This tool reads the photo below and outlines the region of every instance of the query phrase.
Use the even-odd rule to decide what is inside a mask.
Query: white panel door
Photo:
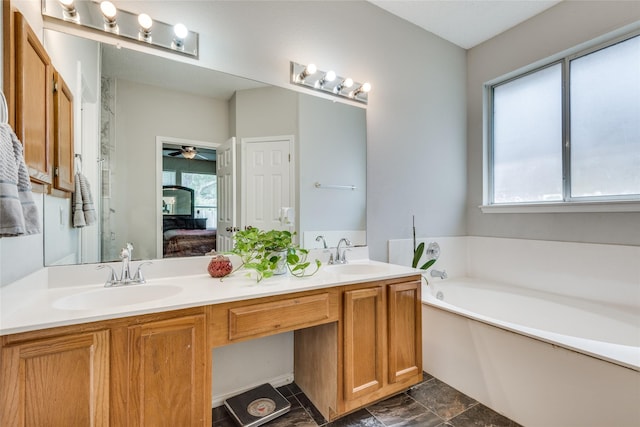
[[[279,137],[250,138],[242,139],[243,166],[242,170],[243,196],[243,225],[259,228],[264,230],[279,229],[293,229],[295,224],[282,224],[281,217],[281,208],[294,208],[294,191],[292,178],[293,163],[291,162],[293,147],[293,137],[289,136]]]
[[[222,252],[231,250],[233,246],[233,232],[237,231],[236,208],[236,182],[235,175],[236,153],[235,138],[233,137],[217,148],[217,170],[218,216],[216,246],[216,252]]]

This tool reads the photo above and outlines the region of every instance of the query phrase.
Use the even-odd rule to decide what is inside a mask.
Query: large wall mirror
[[[119,47],[45,28],[44,44],[54,64],[74,93],[76,151],[79,155],[76,166],[90,184],[98,219],[97,224],[75,229],[70,221],[72,205],[69,199],[45,196],[45,265],[114,261],[126,242],[134,243],[134,259],[155,259],[163,256],[163,228],[172,196],[163,194],[163,185],[185,187],[194,191],[193,208],[185,222],[175,221],[182,226],[215,232],[228,209],[219,190],[224,156],[221,150],[233,147],[236,154],[234,164],[227,164],[236,182],[237,191],[232,211],[234,227],[248,226],[271,227],[274,222],[298,233],[300,245],[317,248],[316,235],[323,234],[331,246],[341,237],[349,236],[355,244],[366,244],[366,110],[361,107],[269,85],[144,52]],[[292,162],[285,167],[289,180],[287,198],[283,198],[280,189],[268,191],[257,183],[263,178],[255,165],[265,160],[266,152],[289,157]],[[181,175],[172,183],[164,181],[163,172],[172,171]],[[175,167],[177,159],[192,163]],[[266,222],[259,222],[259,209]]]

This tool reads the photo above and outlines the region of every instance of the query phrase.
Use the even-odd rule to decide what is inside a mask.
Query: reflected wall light
[[[149,15],[145,13],[138,14],[139,34],[139,39],[148,42],[152,42],[151,33],[151,29],[153,25],[153,20]]]
[[[182,24],[174,26],[154,19],[146,13],[136,14],[117,8],[117,0],[100,2],[84,0],[41,0],[43,20],[65,25],[86,28],[92,30],[96,30],[116,39],[124,39],[187,56],[198,58],[198,50],[199,34],[189,30]]]
[[[296,81],[299,82],[304,82],[306,78],[310,76],[315,74],[317,72],[317,68],[316,65],[311,63],[306,66],[296,77]]]
[[[303,65],[291,61],[290,78],[290,82],[293,84],[331,95],[356,101],[366,104],[368,103],[368,94],[372,86],[368,83],[356,83],[350,78],[340,77],[333,71],[324,71],[318,70],[314,64]],[[348,90],[355,85],[356,89],[351,91]]]
[[[117,9],[113,3],[109,1],[102,1],[100,4],[100,9],[104,19],[104,27],[105,31],[118,32],[118,27],[116,17],[117,13]]]
[[[77,20],[78,15],[75,6],[75,1],[73,0],[58,0],[63,10],[64,15],[68,19]]]

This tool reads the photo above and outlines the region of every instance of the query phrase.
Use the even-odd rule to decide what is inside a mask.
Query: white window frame
[[[640,30],[636,27],[630,33],[628,28],[590,42],[513,72],[484,84],[484,143],[483,184],[483,204],[479,207],[483,213],[551,213],[574,212],[640,212],[640,195],[604,197],[596,199],[582,198],[570,198],[571,175],[570,153],[571,145],[568,87],[570,64],[572,60],[592,53],[640,35]],[[562,65],[563,85],[563,120],[562,164],[563,168],[563,201],[543,202],[508,203],[493,203],[493,154],[492,150],[493,142],[492,128],[493,122],[492,112],[493,88],[500,85],[559,63]]]

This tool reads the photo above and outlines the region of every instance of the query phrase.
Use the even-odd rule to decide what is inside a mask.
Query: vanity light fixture
[[[317,68],[315,64],[308,64],[304,69],[298,76],[298,80],[303,83],[307,77],[316,73],[317,72]]]
[[[173,30],[175,36],[173,40],[173,44],[175,48],[180,50],[184,48],[184,43],[189,33],[187,28],[183,23],[179,23],[174,26]]]
[[[353,91],[350,95],[350,97],[355,98],[359,95],[368,93],[371,89],[371,85],[367,82],[364,82],[360,87]]]
[[[76,28],[88,29],[101,32],[114,40],[113,44],[118,43],[118,39],[129,41],[187,56],[198,58],[198,47],[199,37],[198,33],[188,30],[184,24],[172,25],[154,19],[146,13],[133,13],[117,8],[117,0],[94,1],[90,0],[41,0],[42,6],[42,15],[45,23],[52,22]]]
[[[336,85],[333,92],[338,95],[342,94],[343,89],[348,89],[352,87],[354,83],[352,79],[351,78],[347,78],[343,80],[337,85]]]
[[[368,103],[368,94],[372,86],[368,83],[356,83],[352,79],[339,76],[332,70],[326,71],[319,70],[314,64],[303,65],[291,61],[290,66],[290,83],[330,95],[355,101],[366,104]],[[315,79],[309,77],[315,74],[323,76]],[[352,87],[356,87],[356,90],[347,91]]]
[[[67,18],[72,20],[77,21],[78,17],[77,11],[75,5],[75,0],[59,0],[59,2],[62,8],[63,8],[63,12]]]
[[[118,26],[116,18],[117,13],[117,9],[113,3],[109,1],[102,1],[100,4],[100,9],[104,18],[104,30],[117,33],[118,31]]]
[[[324,85],[330,82],[333,82],[336,78],[336,73],[331,70],[326,72],[322,78],[316,82],[315,86],[316,88],[320,88],[324,87]]]
[[[138,22],[140,26],[139,31],[139,36],[140,40],[143,40],[147,42],[151,42],[151,28],[153,24],[153,20],[149,15],[145,13],[138,14]]]

